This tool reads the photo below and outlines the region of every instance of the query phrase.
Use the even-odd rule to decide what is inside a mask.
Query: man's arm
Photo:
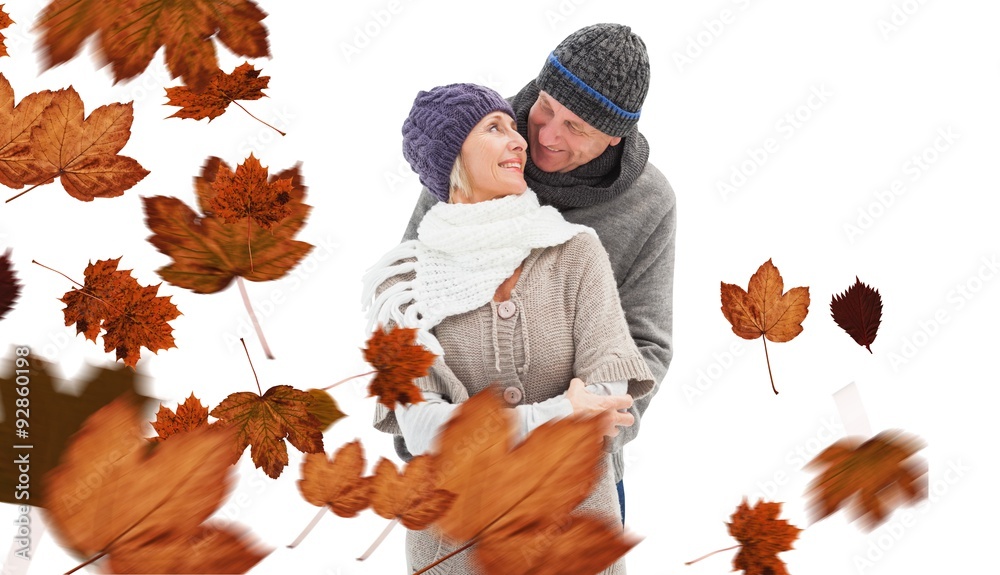
[[[439,202],[438,198],[433,197],[426,188],[422,188],[402,239],[404,241],[417,238],[417,229],[424,216],[429,209]]]
[[[672,295],[676,230],[676,203],[674,203],[648,238],[632,265],[624,282],[619,288],[619,293],[631,335],[654,376],[655,385],[652,392],[636,400],[629,412],[635,417],[635,423],[621,432],[614,440],[613,446],[616,451],[638,435],[642,415],[646,410],[665,376],[673,354],[672,333]]]

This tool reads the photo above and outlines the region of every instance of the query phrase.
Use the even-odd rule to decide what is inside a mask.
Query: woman
[[[416,380],[427,402],[389,410],[378,404],[375,428],[402,436],[410,453],[417,455],[430,449],[435,435],[459,403],[492,384],[499,384],[509,405],[515,409],[523,435],[548,420],[576,413],[588,415],[623,408],[652,389],[654,379],[630,336],[607,255],[592,229],[566,222],[555,208],[541,207],[522,177],[527,145],[518,133],[510,105],[493,90],[470,84],[454,84],[419,93],[403,126],[403,153],[425,187],[441,201],[422,219],[417,238],[390,251],[365,275],[365,303],[377,292],[368,327],[378,324],[419,328],[417,340],[439,356],[428,376]],[[407,559],[412,573],[453,550],[431,528],[407,533]],[[579,508],[597,509],[611,518],[617,517],[617,496],[609,464],[594,491]],[[428,573],[475,573],[468,550],[446,561]],[[631,414],[617,413],[606,434],[616,435],[614,424],[631,424]],[[625,573],[623,559],[603,573]]]

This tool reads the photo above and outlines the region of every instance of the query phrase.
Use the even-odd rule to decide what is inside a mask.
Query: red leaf
[[[878,291],[863,283],[856,277],[856,283],[849,288],[842,294],[833,296],[830,306],[832,316],[836,323],[850,335],[860,345],[871,351],[870,345],[875,339],[880,322],[882,309],[882,302]]]

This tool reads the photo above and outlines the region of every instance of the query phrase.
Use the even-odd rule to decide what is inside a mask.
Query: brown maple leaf
[[[848,437],[835,442],[807,464],[805,468],[817,468],[823,470],[810,484],[807,491],[813,521],[822,519],[842,508],[848,509],[853,520],[860,520],[863,528],[869,531],[881,523],[899,506],[916,503],[926,497],[928,486],[926,462],[915,454],[926,445],[920,438],[897,430],[886,430],[865,441],[858,437]]]
[[[196,92],[206,90],[219,67],[213,36],[237,55],[253,58],[269,57],[267,32],[261,21],[267,15],[251,0],[125,0],[114,2],[99,0],[51,0],[38,20],[45,68],[68,61],[81,49],[86,39],[96,33],[100,35],[96,47],[100,56],[112,66],[116,82],[132,78],[144,71],[160,47],[165,47],[165,59],[172,76],[179,77]]]
[[[126,104],[109,104],[98,108],[85,118],[83,102],[74,88],[70,87],[53,95],[51,101],[44,109],[37,123],[31,130],[29,145],[30,159],[23,160],[22,165],[30,175],[22,182],[32,186],[6,201],[11,201],[38,186],[48,184],[58,178],[69,195],[82,201],[91,201],[97,197],[118,197],[150,173],[134,159],[118,154],[130,137],[133,114],[131,102]]]
[[[287,205],[291,199],[292,185],[291,177],[269,180],[267,171],[252,154],[232,172],[225,165],[221,166],[212,185],[214,194],[209,203],[212,212],[227,223],[240,223],[245,220],[249,226],[251,220],[263,229],[270,230],[276,224],[291,214],[291,208]]]
[[[372,493],[372,477],[363,477],[366,461],[360,441],[356,440],[340,447],[334,454],[332,458],[328,458],[325,453],[309,453],[304,456],[301,471],[302,478],[298,481],[298,487],[304,499],[311,504],[321,507],[327,506],[335,514],[342,517],[353,517],[370,505]]]
[[[234,477],[226,471],[229,463],[218,456],[232,440],[232,430],[225,428],[201,428],[181,435],[150,450],[151,445],[141,435],[139,410],[127,400],[119,399],[98,411],[86,421],[67,447],[60,465],[48,474],[44,496],[48,509],[47,521],[61,544],[84,560],[102,553],[116,571],[174,573],[176,565],[183,564],[185,572],[214,572],[213,566],[230,564],[243,566],[242,573],[268,554],[241,532],[225,530],[230,544],[218,547],[190,545],[193,539],[206,536],[204,521],[214,514],[232,488]]]
[[[63,311],[67,326],[75,324],[77,332],[94,342],[102,328],[105,352],[115,350],[117,359],[122,359],[127,366],[134,368],[140,357],[140,348],[145,347],[153,352],[174,347],[173,328],[167,323],[181,315],[176,306],[170,302],[170,296],[157,296],[158,286],[141,286],[131,274],[131,270],[117,270],[120,257],[112,260],[101,260],[89,264],[85,271],[85,282],[82,289],[73,288],[60,299],[66,306]]]
[[[260,395],[250,392],[238,392],[231,394],[209,413],[238,431],[234,445],[235,453],[240,454],[250,445],[252,459],[256,467],[262,468],[267,475],[276,479],[288,463],[287,449],[284,441],[286,437],[292,445],[304,453],[323,453],[323,440],[320,422],[308,411],[313,401],[310,394],[287,385],[277,385]]]
[[[730,534],[740,542],[741,548],[733,560],[733,570],[743,570],[746,575],[788,575],[785,563],[777,557],[778,553],[792,549],[792,544],[797,538],[802,529],[790,524],[787,520],[777,518],[781,511],[782,503],[760,501],[753,507],[748,506],[745,498],[731,517],[731,523],[727,523]]]
[[[0,319],[3,319],[6,314],[10,311],[20,294],[22,287],[15,274],[10,259],[11,251],[9,248],[0,258]]]
[[[133,370],[116,363],[110,368],[102,367],[86,370],[69,382],[53,377],[51,364],[31,354],[31,356],[6,358],[3,363],[11,368],[9,375],[0,376],[0,397],[5,414],[14,414],[18,399],[25,398],[17,391],[26,387],[15,382],[20,378],[21,383],[26,376],[30,383],[30,446],[31,481],[27,499],[18,499],[20,491],[16,486],[25,484],[19,478],[22,472],[18,469],[17,458],[25,454],[12,441],[0,442],[0,501],[14,505],[46,506],[42,496],[48,471],[57,466],[70,440],[90,415],[124,394],[134,398],[137,404],[151,404],[153,400],[140,394],[146,387],[144,380]],[[15,417],[7,416],[0,423],[0,437],[14,437],[17,430]],[[75,393],[64,393],[56,389],[75,390]]]
[[[621,524],[612,519],[587,512],[575,512],[556,522],[545,521],[540,524],[533,523],[515,527],[509,527],[478,543],[477,554],[478,562],[484,573],[491,575],[504,575],[515,572],[529,572],[533,575],[574,575],[597,572],[601,565],[611,565],[640,541],[630,534],[622,535]],[[532,571],[513,571],[511,566],[523,564]]]
[[[306,189],[299,174],[299,165],[268,177],[269,183],[290,179],[291,185],[288,201],[284,205],[291,213],[268,229],[261,228],[255,221],[250,223],[250,245],[254,256],[252,268],[247,243],[247,228],[245,219],[241,225],[228,224],[213,212],[212,203],[217,193],[214,184],[220,172],[233,173],[218,157],[207,160],[199,177],[195,179],[195,189],[203,217],[175,197],[143,197],[147,225],[153,233],[148,239],[158,250],[172,258],[173,262],[156,271],[168,283],[200,293],[214,293],[223,289],[238,276],[253,281],[267,281],[280,278],[301,261],[314,246],[308,243],[292,239],[305,223],[311,207],[304,203]]]
[[[871,353],[870,344],[874,342],[881,319],[882,302],[878,291],[862,283],[856,275],[856,283],[849,288],[842,294],[833,296],[830,306],[832,316],[836,323],[850,335],[860,345],[865,347]]]
[[[0,30],[1,30],[15,23],[2,8],[6,5],[0,4]],[[0,57],[8,55],[7,49],[4,43],[5,39],[2,33],[0,36]]]
[[[393,410],[397,402],[406,405],[424,401],[421,391],[413,382],[414,379],[427,375],[437,356],[416,342],[417,329],[390,327],[387,331],[379,327],[372,333],[363,350],[365,360],[378,372],[368,385],[369,397],[378,396],[378,402]]]
[[[192,393],[185,401],[177,406],[176,413],[172,410],[161,404],[156,416],[156,421],[151,423],[158,435],[149,439],[154,442],[161,442],[172,436],[195,429],[208,426],[208,410]]]
[[[20,188],[35,175],[32,153],[30,147],[32,129],[39,125],[43,112],[47,108],[56,92],[46,90],[24,96],[18,104],[14,107],[14,92],[8,80],[0,73],[0,185],[12,188]]]
[[[394,464],[385,458],[381,458],[375,468],[372,490],[372,506],[375,513],[388,519],[398,519],[407,528],[413,530],[422,530],[442,516],[456,499],[454,493],[436,487],[438,475],[434,459],[429,455],[419,455],[409,461],[402,473],[398,472]]]
[[[217,70],[207,89],[201,92],[196,92],[185,86],[167,87],[166,92],[168,99],[167,105],[182,107],[169,117],[193,119],[202,119],[207,118],[211,121],[225,112],[229,104],[234,103],[254,118],[237,100],[256,100],[266,96],[261,91],[268,87],[269,76],[260,76],[260,72],[246,61],[229,74]]]
[[[778,394],[774,384],[767,352],[766,339],[775,342],[786,342],[792,339],[802,331],[801,323],[807,315],[810,301],[808,287],[795,287],[783,293],[783,280],[778,270],[769,259],[751,277],[746,291],[739,286],[721,282],[722,313],[731,324],[733,332],[744,339],[755,339],[763,335],[764,347],[773,392]]]
[[[461,542],[476,539],[472,553],[477,563],[489,573],[567,573],[548,561],[551,554],[562,557],[578,555],[574,564],[577,573],[596,573],[609,566],[638,541],[625,535],[612,516],[593,520],[571,513],[590,494],[602,471],[601,462],[604,457],[601,418],[583,419],[572,417],[544,424],[533,431],[521,444],[513,447],[516,424],[496,389],[488,388],[462,403],[445,425],[437,439],[435,465],[439,473],[437,487],[456,494],[453,504],[435,524],[450,539]],[[596,539],[602,540],[613,552],[591,554],[592,535],[577,540],[575,535],[594,532],[597,524],[592,521],[600,521]],[[531,552],[520,552],[524,546],[530,546]],[[479,550],[480,546],[486,549],[485,557]]]

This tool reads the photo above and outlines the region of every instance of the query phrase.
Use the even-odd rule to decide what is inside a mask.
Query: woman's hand
[[[606,414],[603,419],[607,424],[605,435],[609,437],[616,437],[619,432],[618,426],[628,427],[634,424],[634,416],[627,412],[619,412],[633,405],[633,398],[629,394],[607,396],[590,393],[585,388],[585,384],[580,378],[573,378],[568,389],[565,394],[573,409],[573,414],[594,417]]]

